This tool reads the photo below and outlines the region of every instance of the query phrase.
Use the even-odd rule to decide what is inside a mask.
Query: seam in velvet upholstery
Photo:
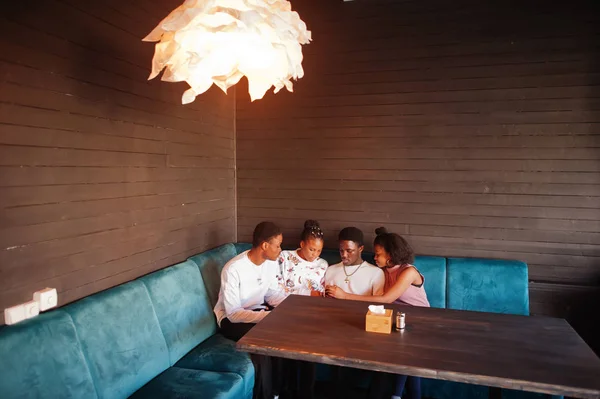
[[[207,285],[204,279],[200,270],[200,268],[196,262],[192,261],[196,266],[196,268],[200,276],[200,280],[205,288],[204,293],[204,300],[208,302],[209,303],[211,302],[210,297],[210,296],[207,289]],[[217,324],[217,328],[216,330],[211,337],[208,337],[199,343],[197,344],[199,345],[206,341],[219,332],[219,328]],[[216,322],[216,317],[213,311],[212,315],[215,320],[215,324]]]
[[[449,308],[449,304],[450,290],[448,282],[448,258],[444,258],[445,260],[446,277],[445,286],[445,294],[446,292],[445,299],[445,307],[448,308]]]
[[[78,345],[81,349],[81,352],[84,359],[88,374],[90,375],[90,379],[92,380],[94,389],[96,396],[96,398],[100,398],[96,384],[96,380],[93,375],[89,364],[90,362],[86,353],[83,348],[77,327],[71,315],[68,311],[63,312],[68,316],[71,321],[73,325],[73,329],[74,329]]]
[[[173,366],[170,359],[171,357],[170,349],[168,344],[162,327],[154,306],[154,303],[145,282],[142,281],[142,280],[138,280],[141,281],[145,291],[150,301],[155,319],[163,336],[163,340],[167,349],[169,353],[169,362],[170,366]]]

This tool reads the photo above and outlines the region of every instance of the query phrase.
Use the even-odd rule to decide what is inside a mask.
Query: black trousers
[[[367,397],[369,399],[388,399],[392,395],[401,396],[406,385],[406,393],[405,397],[409,399],[421,399],[421,379],[416,377],[379,372],[372,372],[372,380],[368,390]]]
[[[284,359],[284,369],[283,367],[284,376],[281,381],[283,389],[281,390],[282,396],[280,399],[292,398],[303,399],[313,399],[316,379],[316,364],[311,362],[296,360]]]
[[[295,397],[303,399],[312,399],[314,396],[314,389],[316,377],[316,364],[309,362],[259,355],[251,354],[251,358],[255,368],[255,383],[253,397],[255,399],[273,399],[273,395],[279,395],[281,399],[291,398]],[[226,318],[221,321],[221,332],[225,337],[237,342],[240,339],[256,325],[253,323],[232,323]]]
[[[328,388],[327,393],[327,398],[336,399],[346,399],[352,395],[351,383],[348,381],[352,381],[351,370],[350,368],[339,366],[334,365],[330,366],[331,374],[331,381]]]
[[[253,393],[253,399],[273,399],[274,395],[280,395],[284,385],[285,371],[285,363],[284,359],[262,355],[250,354],[255,370],[255,381]],[[227,338],[237,342],[240,339],[256,324],[254,323],[232,323],[225,317],[221,322],[221,333]]]
[[[257,324],[253,323],[234,323],[230,322],[228,318],[224,318],[221,322],[221,333],[227,338],[237,342],[253,327]]]

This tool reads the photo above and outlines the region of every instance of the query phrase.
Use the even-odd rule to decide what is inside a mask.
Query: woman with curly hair
[[[416,306],[430,307],[424,287],[425,278],[412,263],[414,259],[414,252],[406,240],[398,234],[388,232],[383,226],[375,230],[377,236],[374,241],[375,262],[385,273],[384,294],[380,296],[356,295],[347,293],[337,286],[328,286],[326,292],[328,296],[343,299],[367,301],[382,303],[392,303]],[[421,393],[420,378],[401,375],[394,376],[384,373],[378,373],[374,376],[369,393],[369,398],[390,398],[390,390],[392,399],[400,398],[405,386],[407,387],[408,399],[420,399]],[[395,384],[388,383],[389,377],[395,377]]]

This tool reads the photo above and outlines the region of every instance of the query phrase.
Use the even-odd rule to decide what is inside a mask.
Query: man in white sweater
[[[286,296],[284,291],[280,287],[277,280],[278,266],[277,260],[281,250],[282,234],[278,226],[270,222],[262,222],[254,229],[252,248],[238,255],[229,261],[224,267],[221,274],[221,285],[218,300],[214,312],[223,335],[233,340],[237,341],[257,323],[269,314],[270,310],[284,300]]]
[[[364,236],[362,231],[355,227],[346,227],[340,231],[338,238],[339,240],[339,249],[342,262],[331,266],[327,270],[325,276],[325,284],[328,286],[337,286],[341,288],[346,292],[358,295],[372,295],[376,296],[383,295],[385,277],[383,272],[380,268],[362,260],[362,252],[364,248]]]
[[[221,274],[221,285],[218,300],[214,310],[222,334],[227,338],[237,341],[261,320],[269,314],[270,310],[285,299],[286,295],[279,285],[277,279],[279,268],[277,260],[281,252],[282,234],[278,226],[270,222],[262,222],[255,227],[251,249],[240,254],[229,261],[224,267]],[[282,387],[283,376],[285,375],[284,364],[281,359],[258,355],[250,355],[255,369],[255,380],[253,398],[260,399],[271,399],[277,396]]]

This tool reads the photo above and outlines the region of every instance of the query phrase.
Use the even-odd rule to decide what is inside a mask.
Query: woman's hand
[[[347,295],[347,293],[340,288],[334,285],[328,285],[330,286],[326,286],[326,294],[327,296],[339,299],[346,299]]]

